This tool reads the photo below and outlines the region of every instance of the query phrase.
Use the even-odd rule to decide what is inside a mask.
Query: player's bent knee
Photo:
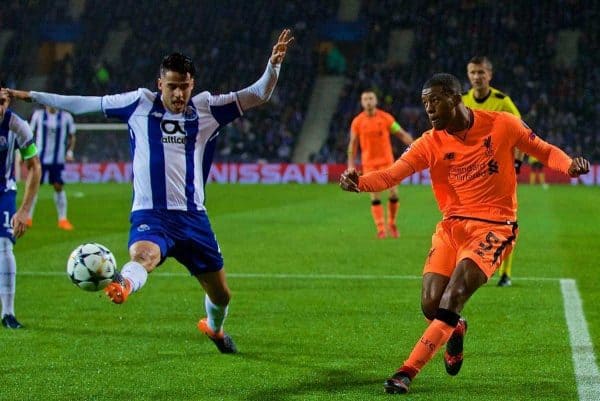
[[[439,307],[439,299],[422,299],[421,306],[422,311],[424,315],[427,319],[431,320],[435,319],[436,313]]]
[[[131,246],[130,251],[130,256],[131,260],[140,263],[149,273],[157,266],[160,261],[160,248],[154,244],[141,242],[137,242]]]

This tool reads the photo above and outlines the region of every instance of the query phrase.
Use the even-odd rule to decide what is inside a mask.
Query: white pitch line
[[[317,279],[350,280],[422,280],[422,275],[364,275],[342,274],[313,274],[259,273],[227,273],[227,276],[233,278],[264,278],[287,279]],[[66,275],[66,272],[58,271],[17,271],[17,275],[30,276],[57,276]],[[532,281],[548,281],[555,282],[563,280],[563,278],[543,277],[513,277],[513,280]],[[152,276],[177,277],[184,277],[189,276],[189,273],[163,272],[158,271]]]
[[[561,279],[560,282],[562,294],[564,301],[564,310],[568,328],[575,374],[579,397],[579,401],[596,401],[600,400],[600,376],[591,339],[582,306],[582,302],[574,279]]]

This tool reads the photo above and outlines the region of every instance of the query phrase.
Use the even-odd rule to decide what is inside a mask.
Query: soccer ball
[[[67,262],[67,273],[72,282],[80,288],[87,291],[97,291],[102,289],[108,285],[112,280],[114,276],[116,268],[116,261],[111,251],[103,245],[96,243],[85,243],[77,247],[70,255]]]

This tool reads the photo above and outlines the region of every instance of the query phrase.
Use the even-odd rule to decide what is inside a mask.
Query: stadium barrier
[[[221,183],[268,184],[284,184],[288,183],[307,184],[324,184],[338,181],[340,175],[347,167],[343,164],[305,164],[271,163],[214,163],[208,177],[208,182]],[[63,175],[65,182],[72,183],[76,182],[89,183],[116,182],[130,182],[133,178],[131,162],[104,162],[102,163],[67,163]],[[590,173],[577,179],[571,179],[555,171],[545,168],[546,182],[551,184],[594,185],[600,185],[600,164],[592,166]],[[403,181],[403,184],[430,184],[429,170],[425,170],[410,177]],[[519,183],[527,184],[529,180],[530,167],[524,164],[519,177]],[[22,170],[22,178],[26,172]]]

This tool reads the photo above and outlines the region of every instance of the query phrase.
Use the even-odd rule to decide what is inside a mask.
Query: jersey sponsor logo
[[[161,138],[162,143],[186,144],[186,133],[184,129],[181,125],[181,122],[177,120],[165,120],[167,119],[161,121],[160,126],[163,133],[162,140]]]
[[[449,171],[449,178],[459,181],[469,181],[477,178],[482,176],[495,174],[499,174],[499,167],[498,163],[495,159],[491,159],[486,163],[482,163],[465,166],[460,166],[452,167]]]

